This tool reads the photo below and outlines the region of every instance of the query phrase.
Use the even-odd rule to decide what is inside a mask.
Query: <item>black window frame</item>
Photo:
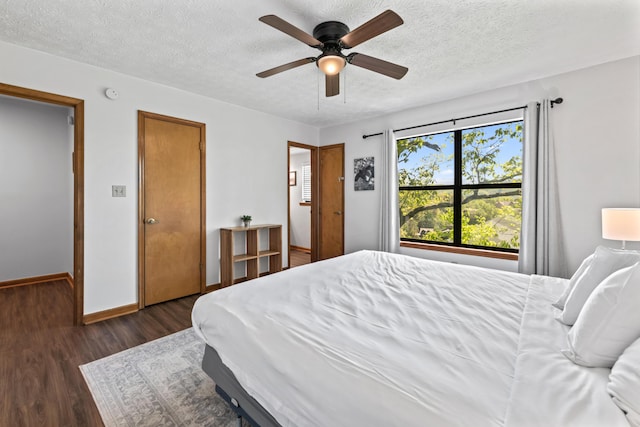
[[[400,242],[409,242],[463,248],[479,249],[498,252],[519,253],[520,248],[507,248],[495,246],[472,245],[462,243],[462,195],[464,190],[501,189],[522,189],[522,181],[514,183],[463,184],[462,145],[462,133],[467,130],[483,128],[498,125],[516,123],[523,123],[523,119],[515,119],[506,121],[467,127],[439,132],[423,134],[418,136],[434,135],[454,133],[454,184],[448,185],[408,186],[398,186],[398,191],[420,191],[453,190],[453,242],[447,242],[408,238],[400,238]],[[407,138],[397,138],[397,140],[409,139]],[[521,190],[520,194],[522,198]]]

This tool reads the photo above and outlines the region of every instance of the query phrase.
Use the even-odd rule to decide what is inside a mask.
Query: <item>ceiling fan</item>
[[[315,62],[318,67],[326,76],[326,96],[331,97],[340,94],[340,83],[339,74],[346,65],[350,64],[400,80],[407,73],[408,68],[373,57],[358,53],[343,54],[342,49],[350,49],[404,23],[401,17],[391,10],[387,10],[352,31],[343,23],[336,21],[329,21],[321,23],[315,27],[312,36],[275,15],[267,15],[259,18],[260,21],[277,29],[322,52],[318,57],[309,57],[288,63],[256,74],[259,77],[263,78],[310,63]]]

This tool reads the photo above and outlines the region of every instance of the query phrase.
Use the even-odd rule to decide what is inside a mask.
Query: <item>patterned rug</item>
[[[215,391],[213,381],[201,370],[201,363],[204,350],[204,345],[195,334],[192,328],[185,330],[81,366],[81,370],[92,394],[106,427],[119,426],[201,426],[234,427],[238,424],[235,414]]]

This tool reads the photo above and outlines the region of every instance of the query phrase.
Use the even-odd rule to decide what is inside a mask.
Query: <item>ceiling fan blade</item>
[[[313,57],[306,58],[291,62],[256,74],[256,76],[263,78],[271,76],[309,63],[315,62],[316,59]]]
[[[363,68],[397,79],[401,79],[408,72],[408,68],[389,62],[373,57],[357,53],[352,53],[347,58],[348,62],[353,65]]]
[[[340,77],[339,73],[334,75],[326,75],[326,97],[330,97],[338,95],[340,92]]]
[[[324,44],[311,35],[298,28],[275,15],[267,15],[259,18],[260,21],[276,29],[281,31],[290,36],[295,38],[308,45],[315,48],[321,48]]]
[[[343,48],[348,49],[352,48],[370,39],[375,37],[400,25],[403,24],[402,18],[394,12],[390,10],[386,10],[386,11],[377,16],[345,35],[340,40]]]

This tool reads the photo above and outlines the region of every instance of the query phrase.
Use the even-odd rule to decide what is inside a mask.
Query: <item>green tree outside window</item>
[[[522,176],[522,163],[523,121],[515,121],[474,128],[434,134],[429,134],[397,140],[400,220],[400,235],[403,240],[514,251],[518,251],[521,222],[522,196],[521,190]]]

